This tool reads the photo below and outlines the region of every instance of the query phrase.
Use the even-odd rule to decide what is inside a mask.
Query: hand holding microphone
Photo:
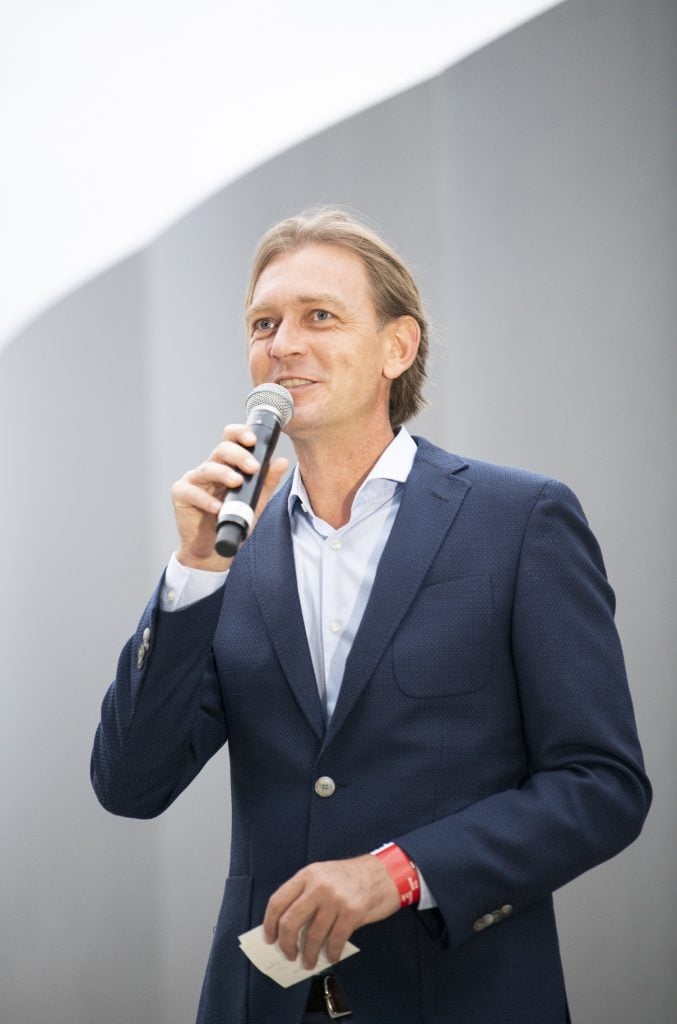
[[[257,438],[252,454],[259,463],[259,470],[250,475],[246,475],[243,484],[228,492],[218,515],[215,548],[222,557],[232,558],[248,535],[254,520],[254,515],[269,466],[282,426],[286,426],[293,414],[294,408],[293,400],[288,390],[279,385],[268,383],[260,386],[251,392],[246,402],[247,424]]]
[[[184,566],[213,571],[228,569],[230,555],[223,556],[215,550],[215,531],[219,525],[217,520],[226,505],[239,501],[260,513],[288,469],[288,459],[271,457],[281,426],[291,418],[293,403],[288,391],[277,385],[267,384],[253,390],[248,400],[247,410],[251,424],[229,424],[224,431],[223,438],[205,462],[184,474],[172,487],[172,497],[179,536],[178,559]],[[276,429],[264,412],[279,417],[280,426]],[[229,516],[237,511],[237,504],[224,511]],[[237,544],[244,538],[239,529],[234,537]],[[273,401],[280,402],[283,398],[282,411]],[[254,411],[263,406],[261,413]],[[268,423],[256,422],[263,419]]]

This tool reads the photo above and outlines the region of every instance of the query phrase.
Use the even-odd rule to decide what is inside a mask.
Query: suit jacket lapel
[[[458,457],[449,455],[424,440],[418,440],[419,449],[406,484],[397,516],[379,564],[371,594],[348,659],[338,701],[327,732],[326,742],[330,742],[340,728],[359,697],[417,593],[428,570],[461,505],[470,486],[462,476],[456,476],[467,464]]]
[[[324,716],[307,640],[298,593],[287,501],[291,483],[290,479],[280,492],[271,499],[247,545],[249,549],[253,590],[260,606],[265,624],[285,675],[298,704],[317,736],[321,738],[325,730]]]

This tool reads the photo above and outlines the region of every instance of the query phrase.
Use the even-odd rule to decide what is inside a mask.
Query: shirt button
[[[324,776],[317,779],[314,785],[314,790],[317,795],[324,798],[330,797],[334,794],[336,787],[334,781],[331,777]]]
[[[331,632],[335,634],[340,632],[341,626],[341,622],[335,620],[330,623],[329,628]]]
[[[341,549],[342,545],[341,541],[339,540],[333,540],[330,545],[332,549],[332,550],[337,551]]]
[[[176,599],[176,594],[174,590],[168,590],[166,593],[166,597],[169,602],[173,604]]]

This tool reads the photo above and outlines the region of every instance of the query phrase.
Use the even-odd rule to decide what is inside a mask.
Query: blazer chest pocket
[[[393,659],[395,680],[402,692],[410,697],[425,698],[449,696],[471,692],[485,686],[490,674],[493,660],[495,621],[491,581],[489,575],[457,578],[422,588],[396,634],[393,644]]]

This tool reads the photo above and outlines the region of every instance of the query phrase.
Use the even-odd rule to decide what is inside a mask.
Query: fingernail
[[[245,465],[248,470],[254,470],[258,468],[258,462],[252,457],[248,457],[245,462]]]

